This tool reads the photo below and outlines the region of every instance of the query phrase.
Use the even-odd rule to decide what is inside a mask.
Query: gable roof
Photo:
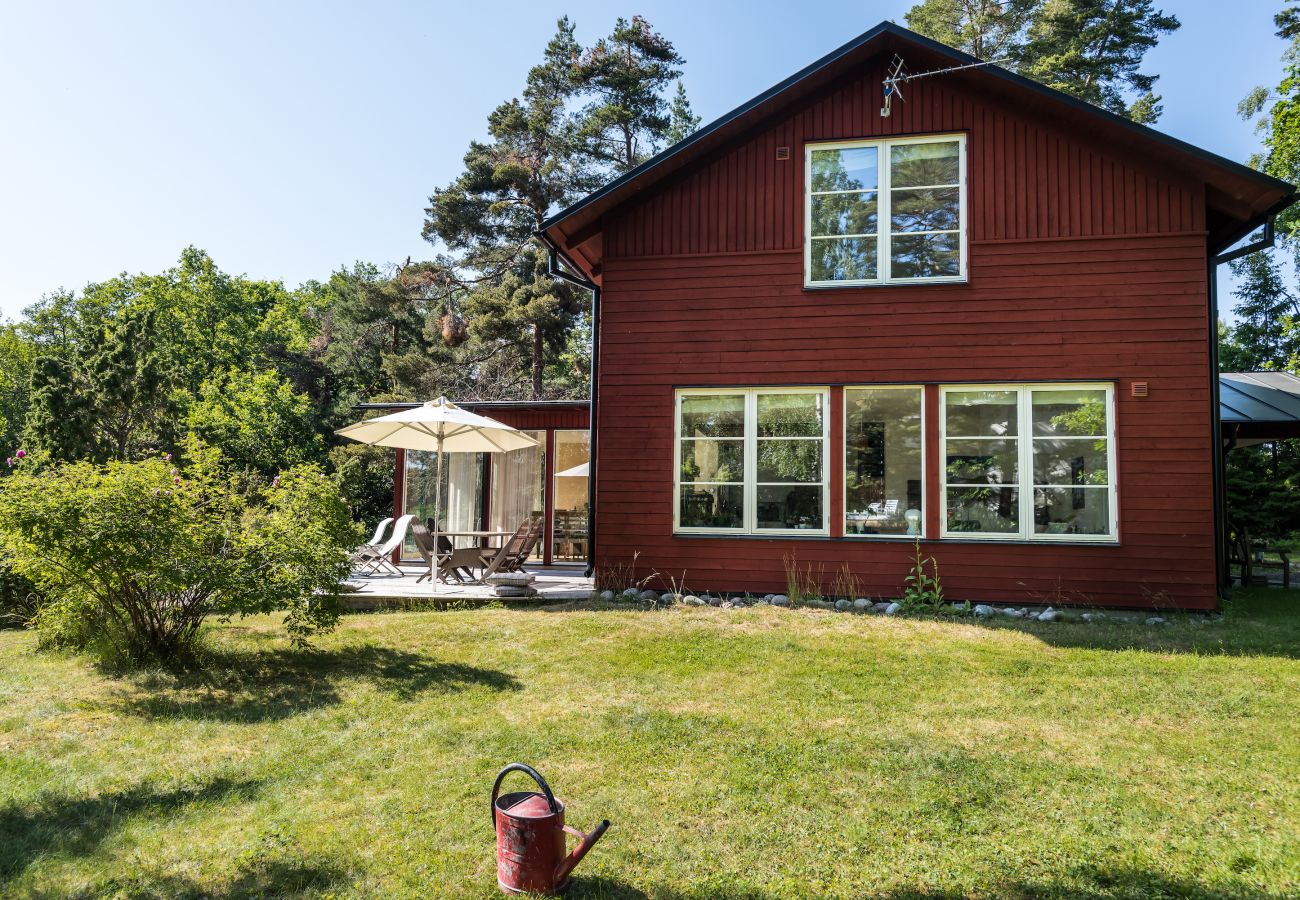
[[[974,57],[890,22],[885,21],[835,50],[541,223],[540,234],[589,276],[600,254],[583,253],[582,247],[600,233],[600,218],[679,170],[779,114],[881,53],[906,49],[913,60],[926,65],[949,67],[982,62]],[[1167,135],[990,63],[961,73],[961,77],[981,80],[981,86],[997,90],[1031,107],[1077,121],[1113,145],[1135,148],[1207,185],[1211,253],[1220,252],[1256,230],[1267,218],[1294,203],[1296,189],[1291,184]]]

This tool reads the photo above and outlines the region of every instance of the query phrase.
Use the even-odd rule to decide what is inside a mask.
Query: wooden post
[[[926,540],[937,540],[940,534],[940,493],[942,489],[942,458],[940,444],[940,395],[938,385],[928,384],[924,386],[923,405],[924,459],[924,514],[923,535]]]
[[[843,386],[831,386],[829,397],[830,435],[829,458],[825,463],[828,468],[828,489],[830,494],[828,507],[829,523],[829,534],[831,538],[840,538],[845,536],[845,470],[846,456],[844,439],[845,435],[845,391]]]
[[[543,565],[548,566],[553,563],[554,524],[555,450],[554,429],[548,427],[545,432],[546,439],[544,465],[545,488],[544,493]]]
[[[394,520],[404,515],[405,468],[406,450],[400,448],[395,450],[395,466],[393,482],[393,516]],[[395,566],[401,563],[401,549],[399,546],[393,553],[391,560]]]

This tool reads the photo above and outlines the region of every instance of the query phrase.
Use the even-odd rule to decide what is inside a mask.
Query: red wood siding
[[[1204,185],[1174,178],[1141,159],[1117,156],[1115,147],[1101,146],[1019,112],[993,104],[955,79],[935,78],[908,83],[906,103],[895,103],[890,119],[879,117],[882,94],[880,68],[873,65],[859,78],[808,105],[627,206],[606,222],[603,238],[604,259],[620,257],[753,252],[803,248],[804,143],[810,142],[958,131],[968,132],[969,228],[972,241],[1204,232]],[[780,146],[790,147],[790,160],[777,161],[775,151]]]
[[[564,406],[553,408],[543,406],[535,407],[478,407],[471,403],[462,404],[462,406],[476,413],[493,419],[520,430],[574,429],[583,430],[589,428],[590,414],[588,406]]]
[[[603,277],[598,470],[598,566],[638,560],[639,569],[682,575],[693,589],[783,591],[783,555],[791,551],[830,577],[847,561],[871,595],[896,596],[909,567],[910,544],[864,540],[677,537],[672,534],[674,387],[712,385],[999,382],[1085,380],[1116,382],[1120,546],[930,541],[925,549],[940,560],[945,587],[954,599],[1044,603],[1059,587],[1072,602],[1209,607],[1215,603],[1205,242],[1194,230],[1202,208],[1166,186],[1173,206],[1147,199],[1126,212],[1134,179],[1122,165],[1095,160],[1077,172],[1101,200],[1082,212],[1059,191],[1040,192],[1037,171],[1060,171],[1040,168],[1011,195],[989,187],[980,171],[1009,175],[998,160],[981,157],[970,182],[972,197],[1000,196],[992,215],[980,199],[972,200],[971,215],[992,238],[971,241],[969,284],[804,291],[801,254],[792,220],[797,188],[775,192],[787,198],[683,237],[669,229],[619,237],[625,247],[689,247],[689,255],[605,259]],[[927,534],[937,534],[937,405],[935,391],[927,391]],[[794,242],[788,249],[753,250],[757,221],[772,221],[771,235]],[[678,209],[690,199],[689,178],[680,188],[650,199],[649,205]],[[1092,230],[1098,234],[1069,238],[1031,238],[1026,231],[1032,221],[1036,230]],[[1130,398],[1129,381],[1149,381],[1149,398]],[[916,117],[929,108],[913,93],[904,115]],[[795,121],[829,119],[832,107],[820,106]],[[1034,146],[1039,138],[1010,129],[1019,146]],[[920,127],[949,129],[954,123],[940,115]],[[850,112],[838,135],[863,126]],[[701,254],[714,243],[747,251]],[[1077,151],[1044,141],[1069,160]],[[994,140],[972,130],[973,147]],[[1169,233],[1149,234],[1153,219]],[[788,132],[769,143],[797,142]],[[1121,220],[1134,234],[1114,234]]]

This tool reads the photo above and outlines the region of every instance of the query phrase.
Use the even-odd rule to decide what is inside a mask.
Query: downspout
[[[590,279],[576,275],[564,268],[561,251],[544,232],[538,231],[537,235],[548,249],[548,261],[547,274],[553,277],[590,291],[592,295],[592,351],[589,396],[589,442],[590,452],[588,486],[588,524],[586,577],[592,577],[595,570],[597,531],[597,517],[596,494],[598,459],[598,385],[600,334],[600,307],[601,291],[600,286]],[[568,260],[564,260],[573,270],[578,271]]]
[[[1264,234],[1260,239],[1227,252],[1208,257],[1208,291],[1211,334],[1209,357],[1211,381],[1212,427],[1214,453],[1213,472],[1213,487],[1216,577],[1219,597],[1224,600],[1231,585],[1231,575],[1228,565],[1226,490],[1226,450],[1222,435],[1222,425],[1220,405],[1220,368],[1218,334],[1218,304],[1217,271],[1219,265],[1230,262],[1250,254],[1273,247],[1275,235],[1275,215],[1269,214],[1264,223]],[[1235,433],[1231,441],[1235,445]]]

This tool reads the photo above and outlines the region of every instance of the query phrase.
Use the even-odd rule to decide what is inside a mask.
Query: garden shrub
[[[241,492],[225,472],[218,452],[193,442],[184,471],[163,453],[134,462],[76,462],[18,469],[0,486],[0,545],[15,573],[34,582],[45,596],[34,622],[44,643],[90,649],[115,660],[168,662],[189,655],[204,620],[283,610],[288,631],[295,644],[335,624],[338,613],[337,589],[349,572],[348,551],[361,539],[334,484],[315,466],[294,467],[254,493]]]
[[[16,573],[4,559],[0,559],[0,627],[18,627],[28,624],[35,615],[42,599],[39,589],[28,579]]]

